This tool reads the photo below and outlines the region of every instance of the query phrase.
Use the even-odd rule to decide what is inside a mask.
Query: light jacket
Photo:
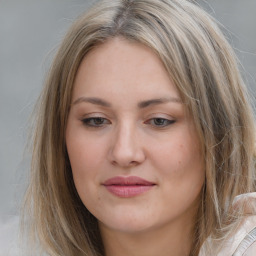
[[[245,216],[241,223],[241,224],[233,236],[223,243],[219,249],[217,246],[209,240],[207,241],[209,245],[213,247],[213,253],[211,256],[256,256],[256,192],[254,193],[244,194],[236,197],[234,203],[234,207],[238,207],[241,205],[245,205],[244,212]],[[200,252],[199,256],[209,256],[209,252],[206,252],[206,247],[203,246]],[[215,247],[217,251],[214,253]]]

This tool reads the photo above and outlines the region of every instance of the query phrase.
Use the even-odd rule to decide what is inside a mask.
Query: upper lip
[[[134,185],[151,186],[156,184],[152,182],[151,182],[139,177],[135,176],[129,176],[125,177],[121,176],[118,176],[111,178],[107,180],[102,184],[106,186],[115,185],[121,185],[125,186]]]

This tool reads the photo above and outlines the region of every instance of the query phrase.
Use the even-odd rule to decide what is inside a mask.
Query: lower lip
[[[147,191],[148,191],[154,187],[154,185],[131,185],[127,186],[123,185],[108,185],[106,186],[105,186],[108,191],[115,195],[119,197],[127,198],[136,196],[144,193]]]

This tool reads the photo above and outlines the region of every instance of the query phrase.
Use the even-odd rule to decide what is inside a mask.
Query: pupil
[[[95,118],[94,122],[95,120],[95,124],[97,124],[98,125],[103,123],[103,119],[101,118]]]
[[[164,123],[164,119],[158,118],[156,119],[155,120],[155,124],[158,125],[163,125]]]

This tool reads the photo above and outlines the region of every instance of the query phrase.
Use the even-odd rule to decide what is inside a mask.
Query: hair
[[[200,249],[207,239],[222,240],[232,234],[241,220],[242,211],[231,206],[235,196],[255,190],[255,168],[254,164],[255,140],[254,120],[246,90],[239,71],[236,57],[215,21],[203,10],[190,0],[105,0],[98,3],[74,22],[61,44],[51,67],[37,107],[35,132],[33,138],[33,149],[30,181],[25,200],[26,215],[29,219],[29,236],[39,243],[44,251],[53,256],[62,255],[77,256],[81,255],[94,256],[104,255],[104,250],[96,220],[82,203],[76,191],[65,143],[65,132],[75,76],[82,60],[91,49],[115,37],[121,37],[147,46],[159,56],[172,80],[178,88],[183,101],[194,120],[204,156],[206,177],[204,186],[201,193],[201,200],[194,229],[194,241],[190,255],[198,255]]]

